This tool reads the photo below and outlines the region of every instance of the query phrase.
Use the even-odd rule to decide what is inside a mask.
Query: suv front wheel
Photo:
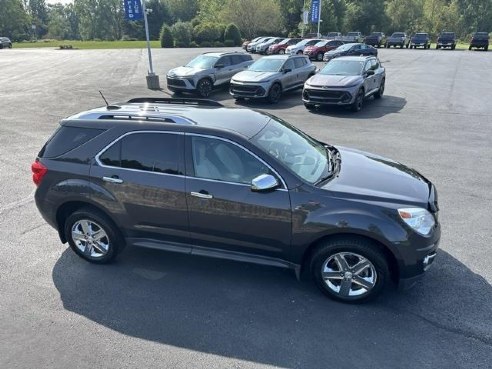
[[[124,244],[119,233],[108,219],[101,214],[90,209],[83,208],[72,213],[66,220],[64,230],[66,239],[75,253],[84,259],[90,262],[100,264],[108,263],[114,259]]]
[[[389,278],[389,270],[387,262],[382,252],[371,242],[354,238],[346,238],[326,242],[320,246],[311,259],[311,273],[318,287],[327,295],[336,300],[351,303],[358,303],[375,298],[384,289],[386,282]]]
[[[213,85],[210,79],[206,78],[201,80],[200,80],[197,85],[197,90],[198,94],[202,97],[207,97],[211,94],[213,86]]]

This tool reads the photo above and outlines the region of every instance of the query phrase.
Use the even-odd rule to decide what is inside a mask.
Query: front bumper
[[[192,91],[196,90],[196,85],[195,81],[191,78],[187,78],[173,77],[166,76],[166,80],[168,89],[172,91]]]
[[[308,104],[319,105],[336,105],[340,106],[349,105],[353,103],[355,99],[356,94],[354,93],[358,90],[358,86],[348,89],[336,88],[316,88],[308,87],[304,88],[302,95],[302,99],[304,103]]]
[[[229,92],[233,97],[248,98],[263,98],[267,96],[270,85],[270,83],[251,83],[231,82],[230,85]]]
[[[442,47],[452,47],[456,45],[452,42],[439,42],[438,41],[437,46]]]

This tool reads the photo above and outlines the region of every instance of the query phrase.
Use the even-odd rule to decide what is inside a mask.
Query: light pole
[[[149,30],[147,16],[147,10],[145,4],[145,0],[142,0],[142,6],[146,36],[147,48],[148,49],[149,67],[148,75],[146,76],[147,84],[148,89],[160,89],[159,76],[154,73],[152,59],[151,47],[149,34]],[[153,11],[149,8],[149,12]]]
[[[318,38],[321,36],[320,33],[321,14],[322,4],[322,0],[320,0],[319,4],[318,17],[318,23],[317,34]]]

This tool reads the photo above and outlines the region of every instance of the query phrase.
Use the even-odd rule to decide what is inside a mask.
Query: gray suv
[[[81,113],[63,120],[60,127],[41,150],[32,166],[33,179],[36,185],[35,200],[41,215],[58,233],[62,243],[68,243],[74,252],[87,261],[100,264],[110,262],[125,246],[150,248],[293,269],[298,277],[311,275],[322,292],[335,299],[346,302],[361,302],[375,297],[393,280],[403,288],[410,287],[425,274],[435,259],[440,237],[437,196],[435,186],[417,171],[392,160],[361,151],[329,145],[311,137],[279,118],[269,114],[242,108],[225,108],[215,101],[194,99],[137,98],[126,102]]]
[[[355,56],[348,56],[334,59],[327,63],[322,70],[305,82],[302,98],[307,109],[312,109],[320,105],[328,105],[349,106],[355,111],[361,111],[364,99],[372,95],[376,98],[381,98],[384,92],[385,84],[385,69],[377,57]]]
[[[266,98],[270,103],[274,103],[278,102],[283,92],[302,87],[305,81],[311,76],[315,74],[316,67],[306,56],[277,55],[263,57],[256,61],[245,71],[240,72],[233,76],[230,85],[230,94],[237,100],[247,98]]]
[[[202,97],[208,97],[211,93],[214,87],[228,83],[233,75],[240,71],[245,70],[253,61],[252,57],[248,54],[240,52],[210,52],[198,56],[189,62],[187,65],[172,69],[166,74],[168,90],[175,92],[195,92]]]

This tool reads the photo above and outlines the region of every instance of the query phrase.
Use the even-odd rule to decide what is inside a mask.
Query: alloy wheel
[[[108,235],[102,227],[94,221],[86,219],[81,219],[74,223],[71,230],[71,236],[76,247],[86,256],[95,259],[104,257],[109,251],[110,244]]]
[[[212,90],[212,84],[210,80],[207,79],[201,80],[198,85],[198,90],[199,94],[203,97],[208,97],[210,94]]]

